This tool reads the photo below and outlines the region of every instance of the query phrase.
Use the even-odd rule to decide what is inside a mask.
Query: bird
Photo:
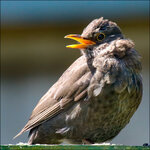
[[[74,40],[78,43],[66,46],[67,48],[78,49],[81,51],[81,56],[76,60],[73,63],[62,75],[58,80],[39,101],[32,113],[27,123],[21,131],[14,137],[20,136],[23,132],[29,131],[29,137],[28,144],[60,144],[66,141],[72,144],[88,144],[101,143],[110,141],[119,134],[119,133],[129,122],[141,102],[143,90],[141,71],[142,69],[140,54],[135,50],[133,41],[124,36],[120,28],[116,23],[102,17],[98,18],[89,23],[87,27],[83,30],[82,34],[71,34],[64,36],[66,38]]]

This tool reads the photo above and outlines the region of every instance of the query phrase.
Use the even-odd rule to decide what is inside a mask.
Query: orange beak
[[[79,42],[79,44],[75,44],[66,46],[67,48],[71,48],[84,49],[88,47],[89,45],[93,45],[96,44],[96,43],[90,40],[84,39],[86,38],[81,37],[81,35],[73,34],[69,34],[71,35],[67,35],[63,38],[67,38],[75,40],[78,42]]]

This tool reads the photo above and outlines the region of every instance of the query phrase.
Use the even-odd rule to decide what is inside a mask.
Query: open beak
[[[92,45],[96,44],[96,43],[90,40],[88,40],[84,38],[80,35],[76,34],[69,34],[71,35],[67,35],[63,38],[67,38],[75,40],[80,43],[78,44],[68,45],[65,47],[70,48],[85,49],[86,48],[90,45]]]

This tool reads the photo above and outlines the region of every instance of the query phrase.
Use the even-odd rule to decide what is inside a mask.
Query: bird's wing
[[[75,102],[80,100],[86,98],[87,94],[87,88],[89,84],[92,75],[87,65],[86,60],[82,55],[81,57],[76,60],[64,73],[60,78],[49,90],[41,99],[33,111],[28,122],[18,135],[14,136],[16,137],[23,133],[24,132],[33,128],[50,119],[63,111],[74,104]]]

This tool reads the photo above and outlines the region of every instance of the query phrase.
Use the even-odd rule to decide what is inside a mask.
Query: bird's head
[[[79,42],[79,44],[75,44],[66,46],[68,48],[75,48],[79,49],[84,50],[88,49],[92,47],[99,46],[99,45],[104,43],[108,43],[118,38],[123,38],[123,36],[120,29],[117,25],[117,24],[106,19],[102,19],[104,18],[102,16],[101,18],[93,20],[83,31],[84,32],[80,35],[76,34],[71,34],[64,37],[67,38],[75,40],[78,42]]]

